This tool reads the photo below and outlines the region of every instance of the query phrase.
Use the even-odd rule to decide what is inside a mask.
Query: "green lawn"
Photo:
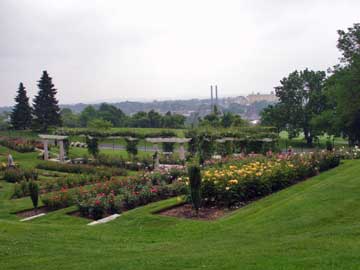
[[[122,157],[128,160],[129,156],[126,150],[120,150],[114,149],[116,150],[108,149],[103,149],[99,151],[101,152],[99,153],[104,154],[112,156]],[[87,148],[85,148],[71,147],[69,151],[69,157],[72,158],[83,157],[84,155],[88,155],[88,151]],[[138,155],[136,155],[140,158],[149,157],[149,158],[152,157],[153,153],[152,152],[138,151]]]
[[[291,146],[297,148],[305,148],[303,149],[309,148],[306,143],[306,141],[303,134],[302,134],[297,137],[290,140],[288,137],[288,133],[286,131],[282,131],[279,135],[279,145],[281,149],[285,149],[289,146]],[[329,139],[329,137],[325,135],[321,135],[323,136],[319,136],[319,140],[317,141],[314,140],[313,144],[313,148],[326,148],[326,143]],[[345,139],[340,137],[336,137],[330,136],[330,139],[331,143],[334,143],[335,147],[346,146],[348,145],[348,141]]]
[[[30,199],[10,200],[12,185],[1,181],[0,198],[0,269],[234,269],[360,269],[360,247],[359,243],[360,227],[360,160],[346,162],[337,168],[251,204],[220,220],[211,222],[185,220],[155,215],[151,212],[176,203],[176,199],[159,202],[127,212],[115,221],[93,227],[86,226],[87,220],[66,215],[64,213],[74,208],[60,210],[33,221],[23,223],[10,212],[32,207]]]

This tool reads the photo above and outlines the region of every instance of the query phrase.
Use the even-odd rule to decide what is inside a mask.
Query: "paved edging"
[[[94,225],[106,223],[111,221],[114,220],[120,216],[120,214],[114,214],[112,215],[107,217],[99,220],[97,220],[87,224],[87,225],[92,226]]]

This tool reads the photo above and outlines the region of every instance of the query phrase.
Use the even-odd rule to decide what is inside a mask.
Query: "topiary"
[[[33,181],[30,181],[28,187],[30,195],[30,197],[32,201],[34,208],[37,209],[38,205],[39,191],[39,187],[37,183]]]
[[[197,216],[198,214],[201,203],[201,173],[200,168],[197,164],[193,164],[188,167],[188,172],[190,184],[190,192],[191,200],[193,207],[196,212]]]

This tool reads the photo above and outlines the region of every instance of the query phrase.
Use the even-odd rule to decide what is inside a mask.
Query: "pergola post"
[[[59,145],[59,158],[60,162],[64,162],[65,158],[64,149],[64,144],[63,140],[60,140],[58,141]]]
[[[179,148],[179,158],[181,161],[185,160],[185,152],[184,143],[180,143]]]
[[[44,160],[48,160],[49,159],[49,155],[48,146],[49,140],[53,141],[57,141],[59,146],[59,160],[60,162],[64,162],[65,160],[64,141],[65,140],[68,138],[67,136],[53,135],[39,134],[39,137],[43,140],[44,146]]]
[[[180,160],[184,161],[185,159],[185,153],[186,153],[185,149],[184,144],[189,142],[190,140],[191,142],[191,138],[184,138],[170,137],[168,138],[146,138],[145,140],[153,144],[154,151],[159,153],[158,143],[179,143],[180,145],[178,152],[179,150],[179,156]],[[156,170],[157,167],[158,169],[159,163],[159,155],[157,155],[156,158],[154,166]]]
[[[156,155],[155,157],[154,168],[155,170],[159,168],[160,163],[159,156],[160,153],[159,152],[158,144],[156,143],[155,142],[154,147]]]
[[[48,160],[49,158],[48,144],[48,140],[46,138],[44,141],[43,139],[44,149],[44,160]]]

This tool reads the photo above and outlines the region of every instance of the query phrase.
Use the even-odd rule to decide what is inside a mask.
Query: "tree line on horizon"
[[[174,114],[169,111],[164,115],[152,110],[147,112],[141,111],[131,115],[127,115],[119,108],[113,105],[105,103],[102,103],[98,109],[91,105],[85,107],[83,111],[78,114],[74,113],[71,109],[66,108],[62,109],[61,114],[64,127],[78,127],[99,128],[105,129],[113,127],[123,127],[146,128],[184,128],[186,117],[179,114]]]
[[[328,77],[326,72],[322,71],[315,71],[307,69],[300,71],[296,70],[280,81],[280,85],[275,88],[276,95],[280,101],[274,105],[270,105],[261,112],[261,124],[275,126],[279,131],[287,131],[290,139],[296,137],[302,132],[307,143],[310,147],[317,137],[324,134],[337,136],[341,136],[348,139],[350,145],[360,144],[360,24],[356,23],[345,31],[341,30],[337,31],[339,36],[337,46],[342,55],[339,64],[328,70]]]

